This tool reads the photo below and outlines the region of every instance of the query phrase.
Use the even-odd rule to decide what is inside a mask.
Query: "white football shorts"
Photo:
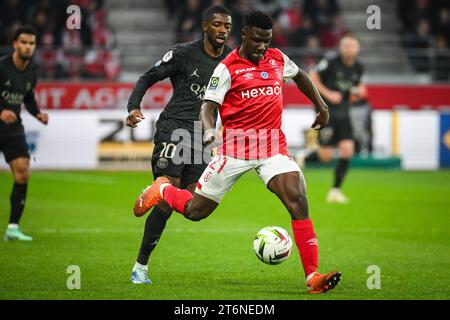
[[[250,170],[255,169],[259,176],[266,186],[273,177],[280,174],[290,172],[300,172],[300,178],[304,180],[303,174],[295,161],[289,156],[279,154],[268,158],[249,160],[241,159],[223,155],[216,155],[211,161],[199,179],[197,185],[195,192],[218,203],[221,201],[226,192],[228,192],[241,176]]]

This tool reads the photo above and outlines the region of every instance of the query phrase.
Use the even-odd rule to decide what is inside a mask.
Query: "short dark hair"
[[[253,27],[259,28],[264,30],[268,30],[272,29],[273,25],[273,19],[268,15],[260,11],[256,11],[246,15],[244,18],[244,26]]]
[[[231,12],[226,8],[224,6],[218,5],[214,5],[216,6],[212,6],[206,9],[203,14],[202,19],[203,22],[207,22],[211,21],[214,17],[214,14],[223,14],[231,16]]]
[[[29,25],[25,25],[17,28],[13,34],[12,41],[14,41],[18,40],[19,36],[22,34],[30,34],[36,36],[37,34],[36,30],[31,26]]]
[[[347,32],[341,37],[340,41],[342,41],[342,39],[346,38],[350,38],[355,40],[359,42],[360,41],[357,36],[353,33],[349,32]]]

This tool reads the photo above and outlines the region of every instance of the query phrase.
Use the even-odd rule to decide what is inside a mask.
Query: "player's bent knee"
[[[29,179],[29,170],[25,169],[23,170],[19,170],[14,173],[14,179],[16,183],[23,184],[27,183]]]
[[[212,213],[205,210],[193,210],[191,209],[187,215],[185,215],[188,219],[196,222],[200,221],[206,218]]]
[[[189,205],[186,209],[185,214],[184,214],[187,219],[194,221],[200,221],[206,218],[211,214],[213,210],[209,209],[208,207],[195,205]]]
[[[323,150],[325,151],[319,152],[319,160],[322,162],[328,162],[332,161],[333,157],[333,151]]]

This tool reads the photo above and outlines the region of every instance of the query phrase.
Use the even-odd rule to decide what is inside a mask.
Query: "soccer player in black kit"
[[[39,121],[46,125],[48,121],[48,115],[40,111],[35,98],[34,91],[37,81],[36,66],[31,62],[36,46],[36,32],[31,26],[18,27],[13,36],[13,54],[0,58],[0,149],[11,169],[14,179],[14,183],[10,198],[11,207],[9,224],[4,237],[5,241],[16,240],[31,241],[32,237],[26,235],[19,229],[19,224],[25,205],[29,175],[29,154],[23,125],[20,117],[21,107],[23,103],[29,113],[36,117]]]
[[[125,121],[127,125],[134,128],[144,117],[140,110],[140,103],[148,88],[157,82],[166,78],[170,78],[173,88],[173,96],[161,114],[156,124],[156,132],[154,138],[155,145],[152,157],[152,167],[154,178],[165,175],[174,185],[188,190],[193,194],[197,181],[208,164],[203,159],[203,150],[205,146],[200,142],[200,151],[192,147],[192,159],[195,152],[200,152],[202,156],[202,163],[179,163],[172,161],[179,141],[172,140],[172,132],[177,129],[186,129],[193,137],[195,126],[195,121],[199,125],[199,115],[204,94],[212,74],[217,64],[232,51],[224,44],[231,32],[231,14],[224,6],[214,6],[209,8],[204,12],[201,26],[203,33],[202,39],[187,43],[177,44],[158,61],[152,68],[139,78],[128,101],[128,110],[129,114]],[[161,236],[167,221],[171,217],[172,209],[163,201],[152,210],[146,221],[141,247],[132,272],[131,282],[148,284],[152,281],[147,276],[149,258]],[[199,144],[193,143],[194,147]]]
[[[319,150],[306,157],[305,162],[319,160],[322,162],[327,162],[333,159],[335,148],[339,150],[339,158],[335,170],[335,175],[334,184],[327,196],[327,201],[331,203],[348,203],[349,199],[342,193],[340,189],[348,170],[351,159],[354,153],[354,145],[350,115],[350,109],[351,100],[365,98],[367,93],[365,85],[361,83],[361,79],[363,72],[363,66],[357,60],[360,50],[360,45],[358,39],[349,33],[341,39],[339,46],[339,55],[332,59],[324,59],[320,61],[315,71],[311,72],[311,77],[322,96],[329,106],[330,116],[329,125],[319,132]]]

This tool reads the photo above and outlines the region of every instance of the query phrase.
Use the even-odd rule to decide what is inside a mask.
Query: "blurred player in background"
[[[305,163],[315,161],[330,162],[333,158],[336,147],[339,152],[339,158],[335,170],[335,175],[334,184],[327,196],[327,201],[331,203],[348,203],[349,199],[341,192],[341,187],[347,173],[355,148],[353,139],[352,128],[350,113],[350,105],[353,101],[364,99],[367,95],[367,90],[365,85],[361,83],[361,79],[363,72],[363,66],[357,60],[360,50],[360,44],[357,38],[350,34],[346,34],[341,40],[339,46],[339,55],[332,59],[324,59],[319,62],[315,71],[311,72],[311,78],[326,101],[330,108],[330,121],[328,126],[319,132],[319,149],[305,157]]]
[[[164,199],[174,210],[183,214],[186,218],[196,221],[206,218],[216,209],[223,197],[244,173],[255,170],[270,191],[276,194],[290,213],[294,239],[300,255],[305,275],[308,293],[323,293],[333,288],[339,283],[341,275],[338,271],[324,274],[317,273],[318,261],[318,243],[309,212],[306,194],[306,185],[302,172],[292,157],[288,156],[286,139],[281,129],[281,122],[283,106],[282,84],[284,80],[293,79],[299,89],[312,101],[319,111],[311,128],[320,129],[327,125],[329,117],[328,109],[308,75],[278,49],[269,48],[272,37],[273,20],[269,16],[259,11],[246,15],[242,34],[242,45],[234,50],[216,68],[211,78],[200,115],[205,132],[204,141],[209,144],[215,141],[215,113],[219,110],[224,129],[222,145],[198,181],[194,195],[173,185],[170,180],[160,176],[139,198],[143,204],[135,207],[141,214]]]
[[[194,136],[195,122],[199,122],[199,115],[204,94],[211,75],[219,62],[228,55],[231,50],[225,46],[225,42],[228,38],[231,30],[231,14],[224,6],[214,6],[209,8],[204,12],[202,25],[203,35],[202,39],[188,43],[178,44],[139,79],[134,88],[128,103],[129,114],[126,120],[127,125],[134,128],[144,117],[140,110],[140,103],[148,88],[157,82],[166,78],[170,78],[173,86],[173,96],[161,114],[156,124],[157,129],[154,139],[155,146],[152,157],[152,166],[154,178],[164,176],[174,185],[193,193],[198,179],[208,163],[195,164],[194,162],[177,164],[172,159],[176,152],[178,141],[173,141],[171,136],[173,131],[180,128],[188,130]],[[133,268],[131,280],[134,283],[152,283],[148,276],[148,263],[150,255],[158,243],[166,224],[172,212],[172,208],[164,202],[160,202],[153,210],[146,221],[142,243],[136,262]],[[195,152],[199,152],[203,158],[203,146],[201,139],[199,144],[192,142],[192,160]],[[194,150],[195,145],[199,145],[200,150]]]
[[[16,240],[31,241],[32,237],[25,235],[18,226],[25,206],[29,174],[29,152],[24,129],[20,115],[22,102],[30,114],[46,125],[48,121],[48,115],[40,111],[36,101],[34,91],[37,80],[37,73],[36,66],[31,62],[36,46],[36,32],[31,26],[22,26],[17,29],[13,36],[13,54],[0,58],[0,149],[11,169],[14,179],[14,183],[10,198],[11,211],[9,223],[4,237],[5,241]]]

